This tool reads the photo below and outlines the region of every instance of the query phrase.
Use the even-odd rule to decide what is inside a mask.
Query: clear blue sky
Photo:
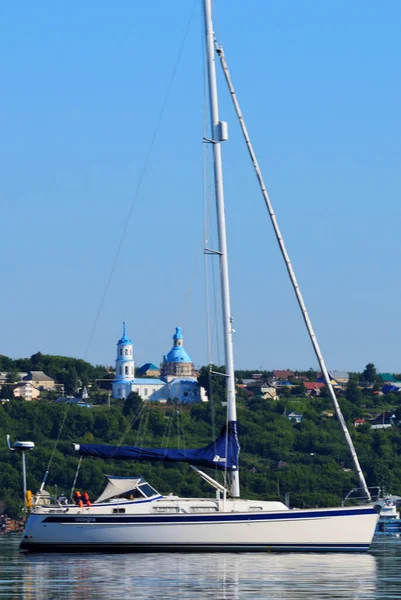
[[[0,196],[1,242],[0,353],[18,358],[38,351],[84,357],[90,333],[192,8],[193,0],[50,2],[33,2],[2,3],[0,25]],[[217,0],[217,34],[223,43],[248,126],[329,368],[359,370],[372,360],[381,370],[401,372],[400,185],[401,149],[401,2],[322,1]],[[175,325],[182,325],[186,347],[198,365],[207,361],[202,244],[202,195],[203,69],[200,10],[196,8],[166,109],[117,266],[86,359],[111,365],[123,318],[133,340],[137,362],[159,362],[170,347]],[[221,117],[229,122],[230,138],[223,148],[237,368],[307,368],[316,364],[239,131],[228,95],[220,76]]]

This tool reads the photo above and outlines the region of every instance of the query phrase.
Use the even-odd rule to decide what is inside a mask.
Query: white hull
[[[377,521],[377,514],[372,506],[339,508],[272,511],[257,514],[248,512],[220,512],[212,514],[157,514],[143,513],[119,515],[88,511],[82,514],[63,512],[35,512],[30,515],[21,544],[21,549],[27,551],[104,551],[108,552],[151,551],[313,551],[366,552],[369,548]]]

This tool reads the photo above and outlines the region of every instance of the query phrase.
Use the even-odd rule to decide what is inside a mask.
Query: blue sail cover
[[[234,420],[228,423],[228,428],[224,427],[216,440],[207,446],[199,449],[174,449],[170,448],[162,449],[149,449],[133,446],[115,446],[95,444],[84,444],[80,445],[79,450],[80,455],[100,458],[104,459],[123,460],[159,460],[167,462],[185,462],[195,466],[203,467],[216,468],[222,470],[234,471],[238,469],[239,449],[239,444],[237,434],[237,424]]]

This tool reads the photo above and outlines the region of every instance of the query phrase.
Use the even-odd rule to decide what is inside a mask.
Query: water
[[[27,555],[18,552],[19,536],[0,536],[0,598],[32,600],[101,600],[128,599],[143,600],[166,599],[183,600],[192,598],[222,600],[263,599],[307,600],[311,598],[328,600],[351,599],[401,599],[401,538],[385,536],[377,537],[369,555],[334,554],[130,554],[108,555],[45,554]]]

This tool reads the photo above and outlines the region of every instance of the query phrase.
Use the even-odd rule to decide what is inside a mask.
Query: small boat
[[[215,45],[211,12],[211,0],[203,0],[211,125],[210,142],[213,150],[215,187],[218,220],[219,246],[217,250],[206,249],[208,253],[214,253],[220,261],[223,323],[225,347],[227,406],[227,421],[217,439],[206,447],[198,449],[149,449],[132,446],[108,446],[100,444],[75,444],[80,456],[118,460],[181,462],[189,463],[199,476],[213,488],[215,496],[211,498],[182,498],[172,495],[164,496],[141,478],[121,478],[108,476],[106,488],[99,498],[90,505],[56,502],[32,507],[20,545],[22,551],[76,552],[95,551],[117,552],[136,551],[221,551],[368,552],[376,527],[377,513],[373,505],[326,508],[290,509],[281,502],[241,499],[240,492],[239,445],[237,431],[236,398],[233,352],[233,331],[229,288],[221,143],[227,139],[227,126],[219,119],[215,61],[217,52],[227,77],[227,69],[222,48]],[[306,309],[302,303],[302,312],[352,455],[361,484],[370,498],[354,447],[333,391]],[[225,473],[226,484],[222,484],[202,470],[209,468]],[[288,257],[283,251],[293,283],[295,278]],[[299,300],[299,286],[294,285]],[[278,236],[283,250],[282,238]]]
[[[376,528],[376,533],[395,534],[401,534],[401,523],[400,514],[397,508],[397,502],[401,501],[400,496],[385,496],[376,501],[376,505],[379,511],[379,519]]]

